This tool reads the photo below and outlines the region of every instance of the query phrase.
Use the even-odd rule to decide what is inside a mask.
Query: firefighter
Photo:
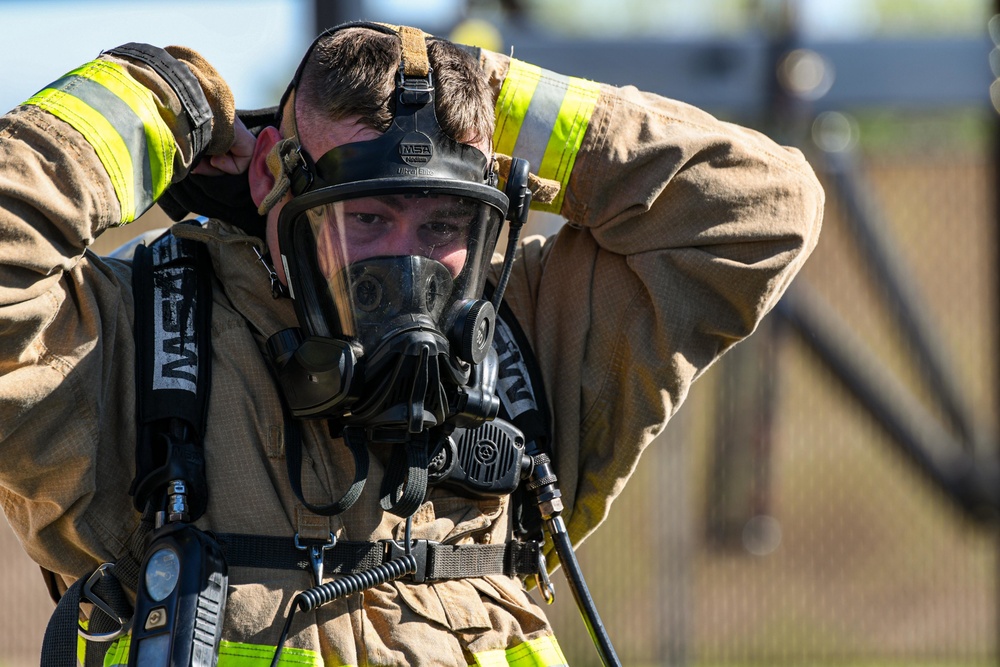
[[[558,476],[568,533],[577,543],[599,526],[647,447],[681,405],[694,379],[758,325],[817,244],[824,194],[800,153],[669,98],[553,73],[495,52],[474,52],[410,28],[358,23],[324,33],[311,47],[274,114],[254,124],[237,117],[230,90],[215,70],[192,49],[131,44],[110,50],[43,89],[0,120],[0,495],[5,513],[29,555],[67,587],[105,563],[142,562],[150,543],[150,503],[163,501],[162,487],[144,497],[136,402],[138,358],[149,353],[160,380],[181,388],[194,360],[168,342],[148,353],[133,335],[136,307],[131,262],[95,256],[87,247],[107,228],[129,223],[159,200],[197,212],[185,187],[200,182],[201,197],[225,199],[222,213],[201,225],[177,225],[172,236],[205,247],[211,264],[211,385],[199,447],[204,459],[203,503],[187,519],[222,546],[228,565],[218,665],[268,664],[281,644],[280,665],[560,665],[566,662],[542,610],[525,591],[531,568],[458,566],[436,574],[428,569],[447,549],[509,557],[525,526],[511,492],[470,492],[469,471],[435,486],[432,459],[456,450],[459,432],[517,416],[521,401],[549,408],[543,439]],[[282,629],[299,592],[375,567],[351,558],[345,545],[388,562],[419,544],[432,556],[414,572],[332,600]],[[521,239],[507,260],[493,253],[505,217],[526,202],[568,220],[555,236]],[[153,314],[167,332],[183,304],[167,294]],[[516,176],[512,156],[530,164],[529,194],[506,187]],[[110,644],[109,665],[127,662],[129,634]],[[132,636],[152,620],[133,620]],[[126,584],[130,599],[145,581]],[[500,316],[491,295],[503,291]],[[274,547],[262,556],[247,545]]]

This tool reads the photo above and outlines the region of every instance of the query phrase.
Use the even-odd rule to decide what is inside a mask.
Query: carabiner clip
[[[125,634],[131,629],[132,619],[124,620],[103,600],[92,590],[107,576],[111,576],[107,571],[113,567],[113,563],[104,563],[95,570],[88,578],[83,587],[81,599],[89,602],[106,615],[120,625],[119,629],[106,633],[91,633],[86,629],[78,625],[78,635],[86,641],[101,642],[110,642]]]
[[[329,535],[330,539],[328,543],[310,544],[305,545],[300,544],[299,533],[295,533],[294,542],[296,548],[303,551],[308,550],[316,587],[323,584],[324,557],[327,550],[332,548],[336,545],[337,539],[332,532]]]
[[[547,570],[546,561],[541,549],[538,550],[538,566],[539,572],[535,576],[536,585],[541,592],[546,603],[550,605],[555,601],[555,590],[553,585],[550,580]]]

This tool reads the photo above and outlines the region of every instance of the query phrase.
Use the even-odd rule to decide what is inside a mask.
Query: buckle
[[[81,594],[81,599],[89,602],[111,619],[115,620],[120,626],[117,630],[106,633],[91,633],[78,624],[78,635],[87,641],[100,642],[110,642],[125,634],[131,629],[132,619],[124,620],[101,598],[93,591],[94,587],[100,584],[106,576],[112,576],[108,570],[113,567],[113,563],[104,563],[92,573],[84,584]]]
[[[294,537],[294,544],[297,549],[304,551],[308,550],[311,564],[316,586],[322,585],[323,581],[324,559],[325,553],[328,549],[332,549],[336,544],[337,540],[332,531],[329,535],[329,542],[323,543],[301,544],[298,532]]]
[[[405,105],[426,105],[432,101],[434,89],[433,78],[433,70],[429,71],[426,77],[414,76],[407,76],[401,69],[397,74],[397,88],[399,95],[399,102]]]
[[[426,579],[428,555],[428,546],[431,544],[439,544],[425,539],[411,540],[409,553],[416,559],[417,567],[416,571],[412,575],[412,581],[416,583],[423,583]],[[396,559],[401,558],[407,554],[405,545],[402,545],[393,540],[386,540],[382,542],[385,546],[383,558],[383,563]]]

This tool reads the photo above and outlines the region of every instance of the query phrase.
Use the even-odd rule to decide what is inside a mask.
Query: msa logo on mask
[[[410,132],[399,142],[398,149],[400,156],[404,162],[412,166],[422,165],[428,163],[433,156],[434,150],[432,140],[426,135],[419,132]]]

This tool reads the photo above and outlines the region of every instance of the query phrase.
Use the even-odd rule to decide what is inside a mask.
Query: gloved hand
[[[259,110],[238,111],[234,127],[236,134],[233,146],[226,154],[215,156],[205,156],[186,178],[172,185],[158,200],[159,205],[174,221],[181,221],[192,214],[221,219],[236,225],[248,233],[263,238],[265,233],[266,219],[259,215],[251,196],[246,170],[256,137],[263,128],[275,125],[276,107]]]
[[[204,155],[190,173],[208,176],[217,176],[225,174],[235,175],[244,173],[248,168],[256,140],[256,136],[248,130],[238,115],[233,123],[234,137],[232,145],[225,153],[216,155]]]

